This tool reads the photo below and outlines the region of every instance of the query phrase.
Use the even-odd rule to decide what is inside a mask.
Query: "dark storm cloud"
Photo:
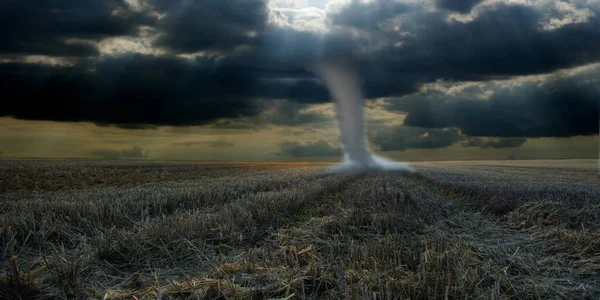
[[[105,58],[97,63],[70,68],[20,64],[0,64],[1,89],[12,98],[0,107],[0,115],[26,119],[64,121],[87,121],[124,126],[129,124],[180,125],[203,124],[218,118],[234,117],[258,114],[251,102],[242,96],[251,92],[243,92],[250,88],[246,80],[235,73],[224,72],[213,68],[218,67],[213,61],[207,60],[191,62],[175,58],[134,55],[129,56]]]
[[[329,94],[327,90],[320,81],[310,78],[279,78],[276,76],[280,75],[285,76],[285,74],[277,74],[267,77],[258,79],[253,83],[256,85],[255,89],[260,91],[260,93],[256,95],[263,98],[272,99],[288,99],[298,103],[307,104],[311,104],[324,103],[329,101]]]
[[[327,16],[330,31],[326,32],[311,32],[278,10],[268,10],[266,0],[143,0],[139,12],[129,8],[123,0],[98,1],[56,0],[7,1],[0,3],[0,54],[92,55],[98,52],[92,44],[72,41],[68,43],[64,39],[94,41],[111,36],[138,35],[139,25],[148,24],[161,36],[153,44],[170,52],[163,57],[129,55],[81,60],[72,68],[19,64],[0,64],[0,85],[14,100],[0,107],[0,116],[63,121],[88,121],[125,127],[152,125],[188,125],[212,123],[225,118],[262,115],[255,105],[256,99],[283,99],[304,104],[329,102],[329,94],[320,82],[304,69],[307,63],[317,58],[350,56],[354,58],[362,78],[365,98],[398,97],[417,92],[420,85],[443,79],[450,81],[480,81],[517,75],[548,73],[559,69],[587,64],[600,60],[600,6],[588,6],[592,13],[582,19],[568,16],[554,8],[503,3],[481,4],[472,19],[464,22],[448,20],[449,13],[470,9],[477,1],[436,0],[441,10],[430,10],[427,4],[383,0],[352,4]],[[472,135],[498,134],[505,129],[507,136],[565,136],[589,132],[589,128],[582,124],[590,119],[588,90],[576,86],[571,89],[555,89],[555,97],[542,90],[501,97],[495,94],[487,103],[444,95],[427,97],[424,103],[397,104],[393,109],[409,111],[408,125],[433,127],[458,127]],[[274,119],[273,122],[296,124],[319,120],[318,116],[292,112],[290,120]],[[429,121],[426,106],[439,104],[455,114],[436,112],[441,118]],[[189,61],[172,56],[181,53],[193,53],[199,51],[215,56]],[[552,19],[571,21],[544,31],[543,24]],[[492,116],[499,108],[509,110],[510,122]],[[458,121],[463,115],[480,121]],[[561,125],[545,124],[548,119]]]
[[[261,32],[265,26],[269,12],[265,0],[226,0],[180,1],[150,0],[150,4],[166,15],[158,25],[163,32],[162,36],[156,41],[156,45],[165,47],[175,52],[191,53],[203,50],[225,50],[232,49],[237,46],[251,44]]]
[[[310,99],[309,103],[316,101],[308,96],[315,94],[315,90],[302,87],[306,82],[314,79],[296,79],[282,80],[269,73],[267,78],[260,69],[227,64],[211,58],[191,61],[174,57],[162,57],[139,55],[124,55],[105,58],[96,62],[81,63],[75,67],[64,67],[18,63],[0,64],[0,86],[5,94],[11,96],[0,108],[0,116],[11,116],[23,119],[65,121],[89,121],[104,125],[112,124],[123,128],[136,129],[150,128],[154,125],[193,125],[210,123],[218,119],[245,116],[258,116],[260,112],[253,99],[297,99],[301,102]],[[320,99],[325,101],[323,94]]]
[[[135,146],[130,149],[103,149],[97,150],[92,152],[92,155],[101,156],[105,159],[113,160],[117,160],[127,158],[144,158],[148,156],[148,152],[141,147]]]
[[[460,139],[460,134],[458,130],[453,128],[441,129],[429,129],[417,127],[403,126],[396,126],[379,129],[372,134],[371,141],[378,146],[381,151],[400,151],[418,148],[424,149],[431,148],[443,148],[457,143]]]
[[[402,38],[403,46],[395,48],[389,48],[381,54],[381,62],[390,62],[389,69],[399,73],[411,73],[415,76],[421,74],[423,79],[431,81],[440,78],[459,80],[486,80],[489,76],[533,74],[550,72],[560,68],[570,67],[600,60],[600,24],[597,17],[590,17],[588,22],[568,25],[552,30],[541,30],[540,24],[546,17],[544,12],[531,7],[498,3],[493,8],[483,9],[474,20],[466,23],[445,21],[445,13],[415,12],[409,15],[412,21],[403,23],[406,37]]]
[[[280,143],[280,152],[274,154],[280,155],[298,157],[323,157],[342,156],[342,150],[340,147],[336,147],[332,146],[327,142],[323,140],[320,140],[316,142],[308,142],[303,144],[299,142],[292,141],[288,141]]]
[[[132,11],[123,0],[84,1],[78,0],[5,0],[0,2],[0,54],[41,54],[55,56],[86,56],[99,54],[97,48],[87,41],[99,40],[106,37],[137,34],[139,25],[154,23],[153,18],[146,14]],[[70,41],[66,39],[77,39]]]
[[[453,11],[455,11],[461,13],[468,13],[474,6],[483,1],[484,0],[436,0],[436,5],[438,8],[447,9]]]
[[[551,20],[574,20],[578,18],[554,9],[498,2],[484,7],[469,21],[448,20],[448,10],[432,11],[422,5],[388,1],[374,1],[367,3],[352,4],[327,17],[340,27],[350,26],[362,29],[360,34],[354,36],[344,47],[352,47],[364,81],[366,98],[398,96],[413,93],[420,84],[442,79],[461,81],[483,81],[493,78],[519,75],[549,73],[558,69],[583,65],[600,60],[600,7],[590,7],[592,13],[586,19],[545,30],[543,25]],[[312,49],[321,49],[323,42],[314,42]],[[446,1],[451,7],[460,8],[452,3]],[[302,47],[308,47],[309,43],[304,43]]]
[[[587,19],[546,30],[542,27],[544,22],[563,19],[568,20],[577,18],[552,9],[498,2],[481,8],[471,21],[448,21],[448,10],[432,11],[421,5],[387,1],[374,1],[367,3],[356,3],[331,14],[327,17],[336,27],[326,35],[283,28],[265,30],[259,40],[258,51],[247,55],[249,61],[254,54],[265,64],[281,65],[291,61],[304,62],[323,57],[353,56],[359,68],[367,98],[398,96],[414,93],[419,85],[440,79],[462,81],[484,81],[493,78],[532,74],[550,73],[558,69],[583,65],[600,60],[600,9],[591,6],[592,12]],[[348,27],[360,28],[360,34],[349,33]]]
[[[485,139],[477,137],[469,137],[464,140],[460,144],[464,147],[477,147],[485,149],[486,148],[513,148],[518,147],[524,144],[527,140],[523,138],[499,138]]]
[[[290,68],[298,71],[286,73],[276,69],[274,76],[282,76],[284,82],[293,79],[301,80],[292,87],[287,87],[287,91],[293,91],[296,96],[290,100],[297,102],[310,103],[323,103],[329,101],[329,94],[321,82],[315,79],[312,73],[300,70],[310,70],[310,64],[317,60],[335,58],[347,57],[355,61],[361,77],[361,86],[367,99],[397,95],[403,95],[415,92],[421,82],[432,81],[434,77],[424,74],[399,73],[389,67],[394,64],[387,64],[383,61],[387,56],[377,56],[377,59],[360,57],[352,53],[353,49],[360,48],[360,42],[354,41],[345,33],[329,34],[322,35],[310,32],[296,31],[288,28],[269,30],[261,39],[257,51],[245,54],[240,60],[247,61],[252,61],[259,65],[266,66],[276,66],[284,68]],[[280,92],[274,88],[273,93]]]
[[[388,101],[388,108],[409,113],[405,120],[405,125],[432,128],[457,127],[464,134],[471,136],[512,137],[565,137],[577,135],[589,135],[598,134],[599,130],[597,124],[600,111],[600,67],[595,70],[581,73],[577,75],[546,80],[542,83],[534,81],[516,84],[506,87],[490,84],[486,88],[493,93],[489,99],[478,99],[466,92],[452,95],[437,91],[429,91]]]

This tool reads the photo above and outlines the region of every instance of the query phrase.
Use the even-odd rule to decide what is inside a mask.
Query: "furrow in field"
[[[432,182],[424,183],[423,178],[399,176],[391,173],[372,173],[326,199],[331,203],[327,208],[273,235],[270,240],[272,250],[254,262],[257,275],[268,270],[294,283],[294,271],[303,279],[293,287],[310,297],[324,297],[322,287],[326,286],[330,297],[358,298],[375,295],[379,298],[398,296],[411,298],[430,297],[436,298],[449,297],[514,297],[554,299],[566,294],[581,297],[600,293],[593,279],[589,278],[590,267],[578,268],[578,262],[567,262],[561,257],[548,253],[543,249],[556,249],[551,239],[539,238],[536,233],[515,228],[514,224],[473,211],[462,205],[460,198],[446,197],[440,188],[432,188]],[[286,269],[283,275],[276,271]]]
[[[0,247],[3,270],[8,266],[10,255],[17,255],[20,267],[38,269],[43,254],[47,256],[49,269],[42,270],[34,277],[64,297],[89,297],[156,298],[160,295],[187,298],[252,298],[423,299],[494,298],[591,299],[600,295],[596,280],[600,267],[600,219],[596,186],[588,184],[585,175],[568,170],[547,174],[539,168],[449,166],[420,166],[418,175],[408,176],[386,172],[360,174],[326,174],[322,166],[256,168],[244,171],[213,169],[211,173],[191,178],[176,177],[166,182],[138,182],[134,185],[0,194],[0,205],[9,209],[0,214]],[[76,285],[69,279],[68,274],[78,274]],[[481,208],[492,209],[496,214],[489,214]]]
[[[209,213],[220,207],[225,207],[228,203],[261,195],[285,195],[291,188],[296,188],[296,193],[307,192],[297,187],[302,186],[309,188],[324,180],[331,179],[333,174],[321,175],[322,169],[298,169],[283,171],[259,172],[251,175],[227,176],[216,179],[203,179],[194,181],[176,182],[161,184],[146,184],[131,188],[116,187],[36,193],[25,195],[21,193],[8,193],[0,196],[0,200],[3,210],[0,214],[0,226],[7,228],[19,239],[29,238],[28,242],[43,241],[52,236],[60,240],[69,236],[61,233],[66,228],[83,233],[90,229],[111,227],[122,228],[131,228],[134,223],[143,223],[155,218],[167,218],[180,212]],[[29,231],[47,227],[52,229],[39,236],[30,236]]]
[[[487,172],[478,168],[463,169],[459,172],[456,168],[446,169],[434,168],[413,177],[435,192],[446,196],[458,206],[463,206],[462,216],[455,215],[437,226],[436,234],[450,235],[455,238],[467,241],[487,257],[504,265],[502,272],[510,276],[506,282],[519,297],[563,298],[567,295],[585,298],[590,295],[600,293],[597,283],[589,276],[600,272],[600,258],[596,255],[600,249],[600,222],[598,189],[593,186],[569,186],[553,184],[553,180],[541,180],[533,184],[520,182],[517,173],[529,173],[533,170],[515,170],[507,167],[503,172]],[[489,207],[495,215],[481,214],[472,208]],[[465,223],[466,218],[472,219]]]
[[[557,202],[566,207],[574,208],[579,207],[600,205],[600,186],[588,183],[584,180],[577,180],[576,173],[568,173],[574,178],[567,180],[561,178],[562,174],[535,174],[534,170],[527,171],[527,175],[523,176],[524,171],[515,171],[508,166],[503,172],[490,172],[489,170],[476,168],[429,167],[420,169],[416,177],[438,189],[451,197],[460,197],[461,201],[472,206],[473,208],[490,210],[495,213],[506,213],[527,202]]]
[[[204,241],[222,242],[245,245],[258,241],[266,235],[269,230],[282,226],[288,222],[290,216],[301,215],[306,211],[319,206],[327,195],[334,193],[357,180],[361,175],[347,174],[333,174],[303,181],[293,180],[293,185],[287,186],[283,189],[265,190],[246,194],[208,209],[198,210],[182,210],[168,219],[158,217],[147,229],[147,234],[163,236],[179,236],[187,238],[203,237]],[[167,229],[165,221],[170,224]]]
[[[246,281],[251,286],[266,278],[269,289],[264,290],[275,296],[284,297],[293,293],[311,298],[329,297],[353,299],[369,297],[384,299],[391,297],[412,298],[476,297],[483,296],[502,297],[516,293],[509,278],[513,273],[502,273],[512,253],[522,236],[510,238],[511,244],[500,250],[489,249],[483,245],[503,236],[510,236],[510,232],[496,232],[495,224],[479,214],[466,212],[458,205],[423,184],[420,180],[391,173],[371,173],[323,199],[323,205],[306,218],[302,218],[277,232],[271,234],[267,246],[247,252],[243,257],[248,257],[242,261],[235,255],[221,265],[229,273],[224,277],[215,272],[210,276]],[[470,235],[460,236],[473,230],[477,236],[481,226],[497,235],[488,235],[485,243],[480,243]]]
[[[428,173],[440,175],[475,175],[481,178],[494,178],[502,181],[527,183],[536,184],[534,183],[570,186],[596,186],[600,178],[596,169],[590,168],[562,168],[546,167],[526,166],[480,165],[467,164],[463,165],[433,166],[418,166],[420,173]]]

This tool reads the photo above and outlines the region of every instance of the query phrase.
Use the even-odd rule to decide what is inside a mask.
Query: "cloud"
[[[484,81],[501,76],[548,73],[561,68],[567,68],[597,62],[600,58],[600,20],[600,7],[587,8],[588,13],[571,13],[552,8],[549,1],[538,1],[549,5],[497,1],[478,6],[477,11],[466,18],[458,20],[450,18],[452,12],[429,9],[427,5],[411,2],[408,10],[406,2],[372,1],[367,3],[351,4],[344,9],[334,12],[329,17],[334,20],[340,20],[341,25],[358,27],[363,30],[355,34],[353,41],[354,54],[360,62],[367,88],[366,95],[373,95],[383,88],[384,93],[376,96],[386,97],[411,93],[411,86],[442,79],[459,81],[470,80]],[[544,30],[544,23],[556,19],[572,20],[565,26],[557,26],[551,30]],[[390,89],[396,85],[405,86],[401,89]],[[357,13],[355,7],[361,8],[362,14]],[[390,14],[395,8],[400,14]],[[379,9],[390,5],[393,9]],[[386,82],[377,86],[382,80]]]
[[[587,7],[580,2],[576,1],[571,1],[571,3],[564,1],[552,1],[544,3],[543,0],[543,7],[549,11],[550,18],[543,20],[540,24],[544,30],[554,30],[562,27],[580,23],[587,23],[591,16],[595,16],[594,12],[590,8],[592,7]],[[587,5],[592,5],[593,1],[588,1]]]
[[[101,156],[105,159],[113,160],[117,160],[127,158],[144,158],[148,156],[148,151],[144,150],[143,147],[135,146],[129,149],[101,149],[93,151],[91,155],[97,156]]]
[[[317,134],[317,130],[314,128],[294,127],[289,127],[280,131],[281,134],[287,136],[300,136],[308,134],[312,135]]]
[[[482,2],[484,0],[436,0],[436,6],[439,8],[446,9],[457,12],[462,13],[467,13],[476,5]]]
[[[493,75],[517,75],[543,73],[596,61],[600,58],[600,54],[596,49],[600,48],[600,28],[598,19],[592,18],[587,22],[559,28],[552,31],[540,30],[540,22],[544,21],[546,16],[543,10],[528,6],[499,3],[481,10],[474,20],[465,23],[457,21],[447,22],[444,17],[438,13],[424,12],[417,15],[421,23],[428,25],[410,28],[414,25],[407,24],[409,35],[402,39],[403,45],[385,56],[389,59],[400,59],[405,63],[395,65],[398,71],[403,70],[410,72],[425,72],[438,78],[455,79],[485,79]],[[580,42],[586,40],[585,44]]]
[[[353,1],[345,5],[338,8],[339,9],[329,11],[329,20],[335,25],[352,27],[365,29],[370,28],[370,29],[377,28],[381,22],[410,11],[415,7],[405,2],[383,1],[361,2]]]
[[[408,112],[407,125],[442,128],[456,127],[466,134],[477,136],[501,134],[506,137],[535,136],[565,136],[597,132],[584,125],[595,110],[588,95],[592,87],[576,85],[546,90],[530,85],[528,89],[516,87],[513,91],[495,89],[487,101],[449,94],[419,93],[421,86],[438,82],[485,82],[525,75],[547,74],[565,68],[587,65],[600,61],[600,5],[583,1],[459,1],[449,0],[423,1],[334,1],[324,11],[269,8],[266,0],[141,0],[132,6],[121,0],[93,1],[24,0],[0,2],[0,55],[11,58],[0,63],[0,86],[12,99],[0,107],[0,115],[32,120],[86,121],[132,129],[166,125],[181,126],[215,124],[221,120],[260,117],[264,111],[256,102],[282,100],[306,105],[329,102],[329,94],[320,81],[306,70],[306,63],[318,58],[348,56],[354,59],[362,77],[365,97],[370,99],[408,96],[389,109]],[[97,43],[108,38],[137,38],[145,34],[152,36],[145,45],[160,55],[119,54],[98,56]],[[269,122],[293,126],[322,120],[317,113],[291,109],[281,112]],[[69,61],[69,67],[16,62],[31,54],[80,57]],[[429,106],[440,107],[439,112],[429,113]],[[540,85],[548,87],[557,82],[550,80]],[[498,117],[507,109],[507,118]]]
[[[7,54],[40,54],[56,56],[91,56],[100,54],[93,42],[108,37],[127,35],[137,35],[140,25],[148,25],[154,22],[153,18],[149,15],[131,10],[125,1],[114,0],[92,1],[64,0],[31,0],[13,1],[0,1],[0,53]]]
[[[269,99],[286,99],[294,102],[306,104],[314,104],[328,102],[329,100],[329,93],[323,84],[316,79],[310,78],[285,78],[285,74],[275,74],[271,77],[265,77],[258,80],[256,88],[261,90],[261,94],[258,96]],[[279,75],[283,78],[278,78]]]
[[[309,111],[305,110],[310,106],[306,104],[287,101],[270,101],[270,102],[263,104],[270,108],[263,111],[262,118],[267,123],[276,125],[293,126],[326,122],[332,120],[329,116],[313,111]]]
[[[478,147],[483,149],[490,148],[515,148],[521,146],[528,140],[524,138],[495,138],[487,139],[476,137],[469,137],[464,140],[460,143],[464,147]]]
[[[332,146],[327,142],[323,140],[319,140],[316,142],[312,142],[302,143],[294,141],[289,141],[283,142],[279,144],[280,152],[274,154],[280,155],[298,157],[323,157],[342,156],[342,149],[339,147]]]
[[[240,46],[254,43],[258,34],[263,30],[266,24],[269,11],[266,4],[266,0],[205,0],[199,1],[169,0],[150,0],[150,4],[166,16],[159,21],[158,27],[163,34],[154,42],[158,46],[165,47],[174,52],[181,53],[192,53],[204,50],[231,50]]]
[[[0,107],[0,116],[12,116],[23,119],[63,121],[89,121],[101,125],[113,125],[128,129],[143,129],[157,125],[167,125],[182,126],[208,124],[218,119],[260,115],[255,99],[286,99],[300,103],[317,103],[329,101],[328,92],[312,79],[295,78],[284,80],[270,73],[261,73],[261,69],[232,64],[215,58],[199,58],[192,60],[170,56],[159,56],[136,54],[115,56],[106,56],[102,59],[71,67],[16,63],[0,64],[0,85],[7,94],[13,95],[11,102]]]
[[[591,135],[598,134],[597,122],[600,111],[600,66],[569,75],[526,81],[525,79],[502,83],[488,83],[481,88],[485,89],[488,99],[481,99],[469,89],[454,93],[442,90],[428,90],[424,92],[388,101],[388,108],[394,110],[408,112],[404,125],[435,128],[458,127],[463,134],[473,136],[508,137],[565,137],[579,135]]]
[[[260,93],[252,83],[253,79],[237,69],[222,67],[217,61],[210,59],[201,59],[193,61],[172,57],[157,57],[138,54],[105,58],[100,61],[72,68],[42,65],[22,64],[0,64],[0,85],[6,93],[12,95],[11,100],[0,108],[0,115],[33,120],[78,121],[89,121],[102,124],[116,124],[120,127],[141,127],[133,124],[164,125],[194,125],[205,124],[220,118],[233,118],[241,116],[253,116],[259,113],[253,103],[251,97]]]
[[[329,1],[330,2],[332,0],[269,0],[269,7],[284,8],[298,8],[315,7],[320,9],[324,9]]]
[[[225,129],[250,130],[258,130],[263,129],[268,127],[268,124],[259,118],[258,117],[254,118],[247,118],[241,117],[243,118],[227,119],[218,119],[205,126],[208,128]]]
[[[213,141],[196,141],[178,142],[172,143],[172,145],[179,146],[189,147],[196,146],[200,145],[207,146],[210,148],[230,148],[235,146],[235,142],[231,141],[223,140],[217,140]]]
[[[457,143],[460,139],[460,132],[456,129],[452,128],[440,129],[427,129],[418,127],[402,126],[392,126],[377,130],[372,133],[371,141],[378,146],[380,151],[400,151],[418,148],[422,149],[441,148],[447,147]]]

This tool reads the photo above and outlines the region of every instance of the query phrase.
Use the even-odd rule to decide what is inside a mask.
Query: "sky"
[[[342,155],[334,108],[324,84],[309,69],[315,61],[344,58],[352,60],[361,78],[369,147],[376,153],[400,161],[504,159],[597,158],[599,153],[600,105],[600,0],[245,0],[3,0],[0,7],[0,158],[65,158],[256,161],[340,161]]]

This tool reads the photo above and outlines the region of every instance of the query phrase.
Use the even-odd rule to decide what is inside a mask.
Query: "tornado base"
[[[366,163],[360,163],[349,160],[346,155],[345,161],[341,164],[336,165],[329,168],[328,171],[332,173],[352,172],[361,173],[375,171],[386,171],[404,173],[402,174],[410,175],[415,173],[415,170],[411,167],[404,163],[396,162],[390,160],[376,155],[371,155],[371,159]]]

